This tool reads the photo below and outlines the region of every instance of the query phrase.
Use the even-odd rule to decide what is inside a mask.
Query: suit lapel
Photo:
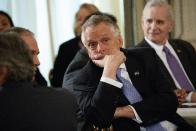
[[[165,79],[166,79],[171,83],[172,87],[172,89],[176,89],[176,85],[174,83],[173,79],[170,74],[169,72],[160,58],[159,59],[159,56],[157,60],[161,71],[164,75]]]
[[[144,87],[143,84],[142,82],[141,84],[141,79],[143,79],[143,71],[140,65],[136,60],[136,59],[132,57],[135,57],[130,54],[124,54],[130,59],[127,59],[127,61],[125,63],[127,70],[127,71],[132,82],[134,86],[140,93],[141,95],[142,89],[141,89],[142,88]],[[141,88],[140,88],[137,87],[140,87],[142,87]]]
[[[185,52],[182,52],[184,51],[180,49],[177,45],[177,44],[172,41],[169,41],[170,44],[173,48],[181,62],[181,63],[186,71],[186,67],[189,66],[185,64],[187,63],[186,60],[187,58],[184,57],[185,55],[184,56]]]
[[[172,89],[176,89],[176,87],[172,78],[169,72],[162,61],[156,53],[157,57],[157,60],[161,71],[164,75],[167,80],[171,83]],[[142,44],[139,44],[143,47],[147,47],[152,48],[147,42],[145,39],[140,43]]]
[[[195,79],[195,78],[193,74],[194,70],[189,60],[189,56],[186,49],[185,48],[185,47],[179,45],[182,43],[176,43],[173,41],[169,41],[171,45],[175,51],[178,57],[179,58],[182,65],[186,73],[194,86],[196,85],[194,83]]]
[[[132,56],[129,56],[131,55],[126,52],[124,52],[127,58],[130,58],[126,60],[125,63],[127,70],[128,73],[132,81],[133,79],[133,82],[135,78],[136,79],[140,77],[141,73],[141,72],[138,66],[134,64],[137,62],[133,61],[136,59],[131,59]]]

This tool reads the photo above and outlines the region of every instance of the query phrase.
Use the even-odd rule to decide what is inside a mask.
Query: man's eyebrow
[[[37,53],[36,50],[31,50],[31,53],[34,54],[39,54],[41,52],[38,51]]]

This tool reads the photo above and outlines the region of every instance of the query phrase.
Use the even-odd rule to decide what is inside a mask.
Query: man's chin
[[[104,59],[104,56],[98,56],[94,57],[91,57],[92,60],[100,60]]]

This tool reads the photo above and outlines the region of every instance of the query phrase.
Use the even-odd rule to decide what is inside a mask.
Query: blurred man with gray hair
[[[76,131],[76,117],[75,119],[76,104],[75,100],[71,94],[65,90],[57,90],[50,88],[34,88],[32,81],[34,74],[34,69],[35,71],[32,55],[28,47],[18,34],[11,32],[0,33],[0,108],[0,130],[3,131],[20,131],[24,130],[31,131]]]

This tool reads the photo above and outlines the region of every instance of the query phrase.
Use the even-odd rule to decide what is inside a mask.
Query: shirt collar
[[[170,50],[171,47],[168,41],[169,40],[167,40],[165,45],[164,45],[157,44],[151,41],[146,37],[144,37],[144,38],[153,49],[158,53],[162,52],[163,51],[163,47],[165,46],[169,48]]]
[[[125,63],[122,63],[119,67],[119,68],[124,69],[126,69]]]

